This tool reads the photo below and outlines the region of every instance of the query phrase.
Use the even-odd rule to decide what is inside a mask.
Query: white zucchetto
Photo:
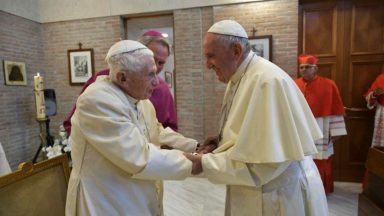
[[[118,42],[117,42],[113,45],[110,48],[106,56],[106,60],[110,58],[112,56],[123,53],[130,52],[141,49],[148,49],[148,48],[139,42],[131,40],[122,40]]]
[[[248,36],[246,32],[242,26],[237,22],[233,20],[223,20],[218,22],[217,22],[213,25],[212,25],[208,31],[208,32],[213,33],[225,35],[229,35],[238,37],[247,38],[248,38]]]

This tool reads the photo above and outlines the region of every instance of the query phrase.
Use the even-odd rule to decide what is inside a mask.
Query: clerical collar
[[[127,94],[126,95],[128,100],[130,104],[134,107],[136,107],[138,102],[140,101],[136,99]]]
[[[247,66],[252,59],[255,53],[252,51],[250,51],[248,55],[245,59],[241,64],[237,70],[232,76],[230,79],[230,82],[235,83],[237,83],[241,78],[247,68]]]
[[[111,78],[107,75],[101,75],[96,78],[96,81],[105,81],[111,83],[114,87],[118,88],[118,86],[114,84],[113,83]],[[124,92],[124,96],[125,94],[129,102],[132,106],[136,108],[137,104],[140,101],[136,99],[125,93]]]

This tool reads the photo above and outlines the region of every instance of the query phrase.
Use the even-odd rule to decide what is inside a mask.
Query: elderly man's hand
[[[196,152],[199,153],[204,154],[212,152],[213,150],[217,148],[218,144],[218,137],[216,136],[212,137],[208,137],[205,141],[204,144],[200,145],[197,149]]]
[[[193,163],[192,165],[192,169],[191,173],[194,175],[198,175],[199,174],[203,171],[201,159],[202,159],[202,154],[194,153],[184,153],[184,156],[188,158]]]

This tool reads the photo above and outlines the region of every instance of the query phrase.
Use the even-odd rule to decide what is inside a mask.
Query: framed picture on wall
[[[78,49],[76,50],[68,50],[68,59],[69,73],[69,77],[70,85],[82,85],[92,76],[94,72],[94,66],[93,49]]]
[[[262,57],[270,61],[272,61],[272,35],[266,35],[264,36],[258,36],[250,37],[249,40],[251,47],[251,48],[257,55]]]
[[[18,85],[25,86],[27,85],[26,66],[24,62],[18,62],[8,61],[4,60],[3,63],[4,71],[4,75],[5,85]]]

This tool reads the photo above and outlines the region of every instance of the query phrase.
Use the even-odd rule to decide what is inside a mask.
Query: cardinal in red
[[[317,75],[318,68],[317,66],[318,58],[313,55],[300,55],[298,59],[301,78],[294,80],[304,95],[317,121],[319,126],[323,133],[324,137],[315,142],[318,152],[314,157],[314,159],[319,171],[324,185],[325,191],[328,194],[333,192],[333,160],[334,150],[333,145],[335,140],[341,136],[346,135],[347,133],[344,120],[344,107],[337,87],[334,81],[330,79]]]

